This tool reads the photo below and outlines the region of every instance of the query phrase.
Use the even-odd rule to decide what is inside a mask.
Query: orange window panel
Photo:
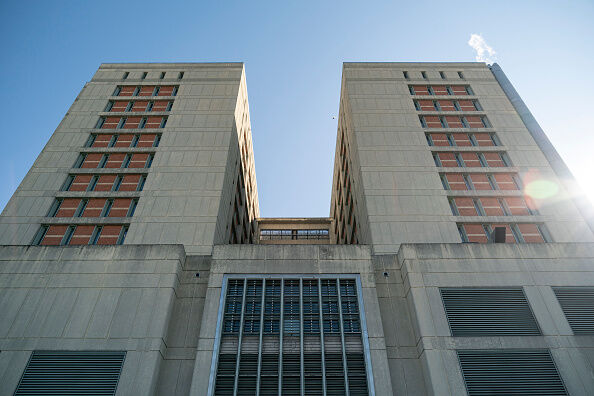
[[[453,101],[449,100],[438,100],[439,104],[443,112],[444,111],[456,111],[455,107],[454,106]]]
[[[131,168],[144,168],[149,155],[150,154],[142,153],[135,153],[134,155],[133,153],[129,166]]]
[[[486,133],[475,133],[474,136],[479,146],[494,146],[494,144],[490,136],[490,134]]]
[[[114,182],[116,178],[116,175],[101,175],[99,178],[97,183],[95,187],[95,191],[111,191]]]
[[[459,174],[447,174],[445,175],[449,186],[450,186],[451,190],[468,190],[468,189],[465,182],[464,183],[463,175]]]
[[[526,215],[530,215],[528,207],[526,203],[522,197],[505,197],[505,201],[512,215],[517,215],[521,216]]]
[[[510,227],[509,224],[493,224],[490,226],[494,229],[493,230],[497,227],[505,227],[506,231],[506,236],[505,243],[516,243],[516,241],[514,237]]]
[[[141,122],[142,117],[136,116],[134,117],[128,117],[124,126],[125,129],[131,129],[138,128],[139,126],[140,120]]]
[[[472,146],[472,144],[467,133],[453,133],[452,135],[457,146],[465,147],[470,146]]]
[[[114,129],[117,127],[120,120],[120,117],[106,117],[106,118],[101,128],[102,129]]]
[[[113,112],[123,112],[125,111],[127,107],[129,102],[127,101],[115,101],[110,111]]]
[[[128,211],[132,200],[131,198],[119,198],[114,200],[112,207],[108,216],[109,217],[126,217]]]
[[[137,146],[138,147],[152,147],[155,140],[156,134],[141,134]]]
[[[71,186],[70,185],[69,191],[86,191],[87,188],[92,178],[92,175],[76,175]]]
[[[115,144],[115,147],[130,147],[132,141],[134,136],[133,134],[119,134],[118,139]]]
[[[455,197],[454,200],[457,209],[460,216],[477,216],[478,214],[475,207],[472,199],[465,197]]]
[[[502,216],[505,214],[497,198],[480,198],[480,202],[484,210],[486,216]]]
[[[155,86],[142,86],[139,93],[139,96],[152,96]]]
[[[153,107],[152,111],[159,111],[161,112],[166,111],[167,105],[168,105],[168,101],[155,101]]]
[[[95,228],[95,225],[78,225],[75,230],[73,235],[68,245],[87,245],[90,239]]]
[[[147,121],[145,127],[148,128],[159,128],[163,117],[159,116],[149,116],[147,119]]]
[[[102,230],[97,242],[98,245],[112,245],[116,244],[122,227],[121,225],[104,225]]]
[[[486,234],[482,225],[480,224],[464,224],[463,226],[467,236],[469,242],[480,243],[486,243],[488,240]]]
[[[455,158],[454,153],[438,153],[438,156],[441,163],[442,167],[456,167],[458,166]]]
[[[455,85],[451,87],[454,94],[455,95],[468,95],[466,91],[465,86],[461,85]]]
[[[518,227],[523,238],[526,243],[543,243],[545,242],[542,237],[536,225],[534,224],[518,224]]]
[[[159,92],[157,96],[171,96],[173,92],[174,86],[161,86]]]
[[[484,156],[488,163],[489,167],[505,167],[505,165],[501,158],[499,153],[483,153]]]
[[[149,102],[144,100],[140,101],[135,101],[133,105],[132,110],[134,112],[142,112],[146,111],[147,106]]]
[[[41,245],[59,245],[68,227],[67,225],[53,225],[48,228]]]
[[[82,217],[100,217],[102,211],[105,204],[106,200],[105,198],[93,198],[88,200],[88,202],[86,207],[83,213]]]
[[[76,198],[65,198],[62,202],[55,216],[56,217],[73,217],[82,199]]]
[[[448,95],[446,87],[443,85],[433,85],[432,88],[433,90],[435,95]]]
[[[495,174],[494,177],[497,184],[500,190],[518,190],[517,186],[516,185],[513,180],[512,175],[508,174]]]
[[[463,160],[466,167],[481,167],[481,165],[478,157],[476,153],[466,152],[460,154]]]
[[[457,116],[445,116],[447,123],[450,128],[461,128],[464,126],[463,125],[459,117]]]
[[[422,111],[435,111],[435,109],[433,105],[433,101],[429,100],[419,100],[418,102],[420,107]]]
[[[88,154],[87,154],[81,166],[81,168],[97,168],[101,159],[103,155],[104,154],[94,153],[90,153]]]
[[[429,93],[426,85],[414,85],[413,88],[416,96],[417,95],[429,95]]]
[[[136,191],[141,175],[125,175],[120,186],[120,191]]]
[[[97,135],[92,145],[92,147],[107,147],[113,135],[111,134],[100,134],[98,135]]]
[[[447,138],[446,134],[440,133],[433,133],[432,135],[431,133],[431,138],[435,146],[448,146],[450,145],[447,139]]]
[[[484,126],[479,116],[467,116],[466,118],[468,122],[470,128],[484,128]]]
[[[118,96],[132,96],[136,88],[136,86],[123,86],[121,89],[120,95]]]
[[[471,174],[469,176],[475,189],[478,190],[492,190],[491,186],[488,180],[487,175],[483,174]]]
[[[459,100],[459,104],[462,111],[476,111],[476,109],[474,106],[472,101],[468,100]]]
[[[122,153],[111,153],[109,157],[107,162],[105,166],[105,168],[120,168],[124,159],[126,154]]]
[[[425,116],[425,121],[428,129],[429,128],[440,128],[442,127],[438,116]]]

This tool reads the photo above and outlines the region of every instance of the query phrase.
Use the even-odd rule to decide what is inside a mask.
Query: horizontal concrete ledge
[[[144,68],[161,69],[167,70],[174,69],[181,67],[186,68],[209,68],[213,67],[222,68],[235,68],[244,66],[244,62],[178,62],[174,63],[150,62],[128,62],[124,63],[101,63],[98,69],[119,69],[124,68],[128,70],[140,69]]]

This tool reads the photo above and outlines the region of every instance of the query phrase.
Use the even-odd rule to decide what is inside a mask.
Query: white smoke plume
[[[476,52],[475,60],[479,62],[485,62],[490,64],[496,62],[496,53],[494,49],[487,44],[483,37],[479,34],[471,34],[471,35],[467,45],[471,46]]]

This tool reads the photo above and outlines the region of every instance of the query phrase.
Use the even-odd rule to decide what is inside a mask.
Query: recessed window
[[[178,86],[174,86],[172,92],[172,96],[176,96],[178,92]]]
[[[131,154],[126,154],[126,155],[123,162],[122,163],[121,168],[128,168],[130,164],[131,160]]]
[[[86,157],[86,155],[85,153],[81,153],[77,158],[73,166],[73,168],[81,168],[82,165]]]
[[[42,225],[38,230],[34,237],[32,241],[32,245],[40,245],[44,238],[46,233],[47,233],[49,227],[46,225]]]
[[[100,226],[96,226],[94,229],[93,233],[89,241],[89,245],[96,245],[101,233],[102,229],[102,227]]]
[[[466,118],[467,117],[461,117],[460,120],[462,124],[463,127],[465,128],[469,128],[469,124]]]
[[[119,86],[117,86],[114,91],[112,95],[113,96],[119,96],[121,92],[121,87]]]
[[[178,76],[178,80],[179,80],[183,79],[184,75],[184,72],[179,72]]]
[[[474,190],[474,186],[472,183],[471,178],[467,175],[463,175],[463,179],[467,190]]]
[[[448,124],[445,118],[446,117],[440,116],[439,118],[441,127],[444,128],[448,128]]]
[[[160,87],[158,86],[154,88],[153,93],[153,94],[151,95],[156,96],[158,95],[160,91]]]
[[[89,184],[87,187],[86,191],[94,191],[96,186],[99,179],[99,176],[95,175],[93,175]]]
[[[453,216],[459,216],[459,214],[458,210],[456,206],[453,198],[449,198],[448,200],[451,211]]]
[[[145,164],[145,168],[150,168],[152,164],[154,158],[154,154],[149,154],[149,155]]]
[[[471,90],[470,86],[466,86],[465,89],[466,93],[469,95],[474,95],[474,93],[472,89]]]
[[[421,75],[423,79],[427,79],[427,76],[425,71],[421,71]]]
[[[478,146],[478,142],[474,134],[470,134],[468,135],[472,146]]]
[[[137,88],[136,86],[132,96],[138,96],[140,92],[141,89],[138,85]]]
[[[129,75],[129,72],[124,72],[123,77],[123,79],[127,79]]]
[[[61,241],[60,245],[68,245],[70,242],[74,233],[76,226],[69,226],[66,231]]]
[[[427,128],[427,124],[424,116],[420,116],[419,118],[421,125],[423,128]]]
[[[512,165],[511,161],[508,156],[507,153],[499,153],[501,159],[505,167],[511,167]]]
[[[108,112],[111,111],[112,108],[114,103],[113,101],[108,101],[108,102],[104,110],[104,112]]]
[[[483,126],[486,128],[490,128],[491,126],[491,125],[487,118],[485,117],[481,117],[481,121]]]
[[[143,72],[141,78],[141,79],[145,80],[143,79],[146,79],[148,72]]]
[[[145,177],[144,175],[140,177],[139,182],[137,186],[136,192],[137,191],[143,191],[144,186],[146,181],[146,175]]]
[[[481,203],[480,200],[476,199],[473,199],[473,205],[477,214],[480,216],[485,216],[485,212]]]
[[[127,234],[128,230],[128,226],[123,226],[120,232],[118,239],[116,243],[117,245],[121,245],[123,244]]]
[[[140,122],[138,128],[140,129],[144,129],[146,125],[147,121],[147,118],[145,117],[143,117]]]
[[[457,72],[459,78],[462,79],[464,79],[464,76],[462,72],[460,71]]]
[[[52,204],[46,216],[47,217],[55,217],[62,203],[62,199],[55,199]]]
[[[436,153],[434,153],[432,154],[434,162],[437,167],[442,167],[442,165],[438,154]]]
[[[113,135],[112,135],[108,144],[108,146],[109,148],[114,147],[118,140],[119,136],[120,135],[115,134]]]
[[[458,224],[460,225],[457,225],[457,228],[461,238],[462,242],[465,243],[469,242],[468,237],[463,226],[463,225]]]
[[[138,199],[133,199],[131,202],[129,209],[126,216],[129,217],[133,217],[134,214],[138,203]]]
[[[105,118],[101,117],[100,117],[96,125],[95,126],[96,130],[97,129],[103,128],[102,127],[105,121]]]
[[[439,74],[442,79],[446,79],[445,73],[442,71],[440,71]]]
[[[450,86],[446,86],[446,91],[448,95],[453,95],[453,91],[451,87]]]
[[[167,121],[167,117],[163,117],[160,124],[159,128],[164,128],[166,125]]]
[[[115,180],[114,183],[113,188],[112,186],[112,191],[119,191],[122,183],[122,176],[118,175]]]
[[[152,102],[151,100],[147,105],[146,112],[151,112],[153,108],[154,104],[153,100]]]
[[[74,214],[74,217],[82,217],[83,214],[88,204],[88,200],[86,199],[82,199],[84,200],[81,200],[77,209]]]
[[[427,86],[427,90],[429,95],[435,95],[433,88],[431,86]]]
[[[169,101],[166,108],[166,111],[171,111],[173,105],[173,101]]]
[[[519,243],[525,243],[525,242],[517,225],[515,224],[510,224],[510,228],[513,236],[516,242]]]
[[[415,95],[414,87],[412,86],[408,86],[409,92],[411,95]]]
[[[434,144],[432,138],[430,134],[426,134],[426,139],[429,146],[434,146]]]
[[[137,147],[138,142],[140,137],[137,133],[136,135],[134,135],[131,142],[130,147]]]
[[[101,214],[101,217],[108,217],[110,212],[113,205],[113,200],[111,199],[107,199],[109,200],[106,200],[104,207]]]
[[[134,102],[130,101],[127,105],[125,109],[125,112],[131,112],[134,105]]]
[[[127,118],[125,117],[121,117],[119,121],[117,126],[116,129],[122,129],[124,126],[127,120]]]
[[[103,154],[103,155],[98,165],[98,168],[104,168],[109,158],[109,154]]]
[[[458,101],[454,100],[456,101],[452,101],[454,107],[456,111],[461,111],[461,108]]]
[[[446,134],[446,138],[450,146],[456,146],[456,143],[452,135],[450,134]]]
[[[458,167],[465,167],[465,164],[460,153],[455,153],[454,156]]]
[[[497,190],[499,189],[495,179],[493,176],[493,175],[488,174],[487,177],[489,184],[492,190]]]
[[[433,101],[433,106],[436,111],[441,111],[441,107],[438,101]]]
[[[96,139],[96,135],[94,134],[90,134],[84,146],[85,147],[92,147]]]
[[[482,167],[489,167],[489,165],[484,156],[483,153],[478,153],[478,156],[477,154],[480,163]]]
[[[473,105],[475,109],[475,110],[480,111],[482,111],[483,110],[478,100],[472,100]]]
[[[418,101],[414,100],[413,102],[414,104],[415,110],[420,111],[421,111],[421,109],[420,105]]]
[[[403,75],[406,80],[409,80],[409,75],[407,71],[403,71]]]
[[[446,190],[451,190],[451,189],[447,180],[446,176],[442,174],[440,174],[440,178],[442,183],[443,188]]]
[[[164,79],[165,77],[166,72],[165,74],[165,72],[161,72],[160,77],[160,79]]]
[[[153,143],[153,147],[158,147],[160,143],[161,137],[160,133],[159,135],[158,133],[155,137],[155,139]]]
[[[492,142],[494,146],[501,146],[501,143],[495,133],[489,135],[490,139]]]

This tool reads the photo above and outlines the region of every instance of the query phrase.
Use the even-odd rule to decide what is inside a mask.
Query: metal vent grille
[[[14,395],[114,395],[116,390],[126,352],[122,351],[34,351],[27,365]]]
[[[517,288],[444,288],[440,289],[448,321],[453,336],[495,336],[528,335],[542,335],[531,310],[522,288]]]
[[[365,350],[363,325],[361,319],[359,287],[355,279],[343,278],[317,278],[293,276],[284,278],[253,277],[227,280],[220,322],[220,342],[218,346],[218,361],[214,378],[214,395],[345,395],[356,396],[369,394],[368,375]]]
[[[567,392],[548,349],[535,349],[533,350],[461,350],[457,351],[464,379],[469,396],[480,395],[567,395]]]
[[[568,321],[575,335],[581,335],[594,334],[594,288],[590,287],[558,287],[553,289]]]

